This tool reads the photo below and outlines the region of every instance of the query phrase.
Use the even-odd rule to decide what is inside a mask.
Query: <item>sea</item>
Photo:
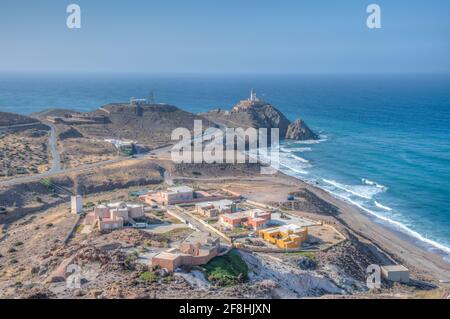
[[[50,108],[64,108],[87,112],[112,102],[127,102],[132,98],[145,98],[153,91],[156,102],[173,104],[185,110],[197,113],[220,107],[228,110],[240,100],[248,98],[253,87],[259,97],[274,105],[290,119],[302,118],[321,138],[317,141],[285,141],[281,143],[280,167],[283,172],[313,184],[358,207],[375,221],[397,232],[420,247],[437,253],[450,263],[450,75],[436,74],[318,75],[292,75],[258,74],[252,75],[143,74],[0,74],[0,111],[28,114]]]

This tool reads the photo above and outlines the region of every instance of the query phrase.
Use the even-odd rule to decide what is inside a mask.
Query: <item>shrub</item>
[[[230,286],[238,284],[244,282],[248,280],[248,267],[237,251],[233,250],[231,252],[224,256],[217,257],[212,260],[206,265],[203,268],[204,273],[210,282],[219,286]]]
[[[140,274],[139,279],[147,283],[152,283],[157,281],[158,277],[155,273],[148,271],[147,271]]]

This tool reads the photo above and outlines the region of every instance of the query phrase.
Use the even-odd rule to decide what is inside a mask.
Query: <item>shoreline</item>
[[[414,244],[411,236],[400,231],[397,231],[377,220],[376,218],[357,206],[333,195],[329,192],[317,186],[311,184],[297,177],[291,176],[283,172],[278,171],[279,176],[286,180],[293,182],[310,191],[322,200],[336,206],[339,210],[339,215],[333,217],[345,228],[357,236],[378,246],[381,251],[394,260],[403,263],[412,271],[418,271],[433,278],[437,282],[441,280],[450,280],[450,263],[444,260],[442,255],[436,252],[429,251],[422,245]]]

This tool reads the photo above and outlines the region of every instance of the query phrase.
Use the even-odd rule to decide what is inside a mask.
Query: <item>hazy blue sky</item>
[[[444,0],[372,0],[367,1],[355,0],[277,0],[93,0],[2,0],[0,6],[0,71],[61,71],[194,72],[324,73],[383,72],[450,72],[450,1]],[[66,6],[71,3],[78,3],[82,9],[82,30],[69,30],[66,26]],[[366,26],[366,6],[371,3],[378,3],[382,9],[382,30],[369,30]]]

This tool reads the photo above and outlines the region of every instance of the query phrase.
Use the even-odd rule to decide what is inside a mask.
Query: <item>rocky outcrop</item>
[[[212,122],[235,128],[239,127],[244,128],[252,127],[257,129],[262,128],[279,128],[279,136],[282,138],[297,140],[303,140],[318,139],[317,135],[311,131],[303,121],[299,120],[292,123],[287,119],[285,115],[272,105],[255,97],[254,99],[242,100],[229,111],[225,111],[220,109],[215,109],[209,112],[200,114],[199,115],[206,118]]]
[[[319,138],[318,135],[313,132],[306,124],[303,120],[299,119],[297,119],[297,120],[291,123],[288,127],[285,137],[286,139],[299,140],[315,140]]]

